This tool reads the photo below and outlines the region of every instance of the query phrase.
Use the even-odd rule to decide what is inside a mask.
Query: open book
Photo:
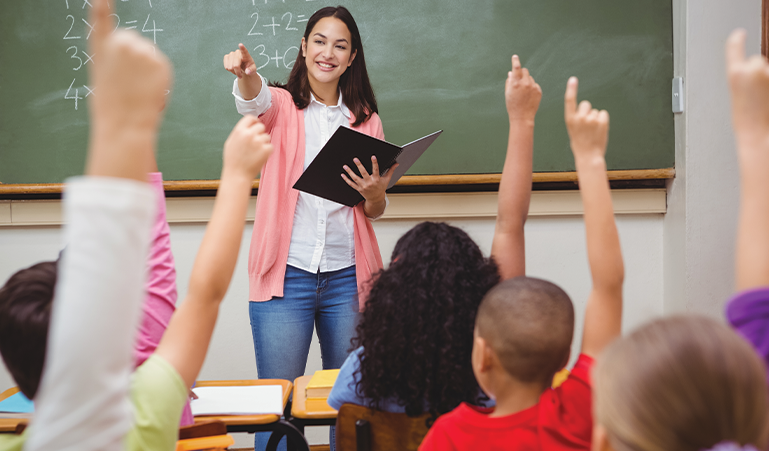
[[[339,127],[302,175],[293,186],[296,189],[351,207],[363,200],[361,195],[347,184],[341,176],[344,171],[343,166],[347,165],[360,177],[357,167],[352,160],[357,157],[370,175],[372,168],[371,156],[376,155],[381,176],[397,162],[399,166],[395,171],[387,188],[391,188],[435,140],[441,134],[442,129],[403,146],[398,146],[345,127]]]

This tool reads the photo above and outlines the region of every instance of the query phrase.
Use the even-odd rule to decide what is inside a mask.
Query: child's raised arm
[[[509,121],[509,133],[506,157],[499,188],[498,201],[498,211],[491,254],[498,265],[501,280],[525,275],[525,252],[524,227],[528,214],[532,180],[532,161],[534,121],[542,95],[540,87],[526,69],[522,68],[517,54],[512,56],[512,70],[508,75],[505,86],[505,98]]]
[[[243,232],[246,212],[253,181],[272,151],[272,145],[263,125],[254,116],[245,116],[238,122],[224,145],[224,161],[221,179],[211,220],[208,225],[191,273],[188,294],[176,311],[158,347],[156,353],[167,361],[177,370],[188,387],[192,386],[203,363],[217,318],[219,306],[227,291],[235,266]]]
[[[101,0],[93,4],[91,21],[95,24],[93,34],[89,41],[91,53],[96,57],[88,76],[95,87],[93,96],[89,96],[90,132],[88,158],[86,168],[86,175],[106,176],[130,178],[145,182],[148,174],[156,169],[154,156],[158,129],[161,121],[166,91],[169,87],[172,76],[171,66],[164,54],[155,50],[151,42],[143,39],[135,31],[122,29],[112,32],[115,28],[108,0]]]
[[[752,288],[769,286],[769,65],[765,59],[758,54],[746,59],[745,52],[745,30],[736,30],[728,39],[726,49],[727,69],[732,98],[733,127],[736,135],[741,178],[741,199],[736,254],[736,289],[740,291]]]
[[[584,217],[587,239],[587,249],[592,278],[592,288],[586,308],[582,347],[582,352],[594,358],[621,332],[622,306],[622,291],[624,276],[624,269],[619,239],[615,221],[604,156],[608,140],[609,116],[607,112],[595,110],[587,100],[576,106],[578,80],[573,76],[568,82],[565,97],[565,118],[579,179],[579,186],[584,208]]]
[[[52,304],[44,371],[36,398],[36,412],[25,450],[124,450],[124,437],[131,424],[128,394],[132,346],[139,316],[153,208],[152,192],[146,182],[146,175],[152,164],[160,110],[170,78],[170,65],[160,51],[154,52],[151,44],[134,32],[114,29],[107,0],[94,0],[89,22],[95,27],[90,42],[94,63],[90,74],[94,93],[89,99],[91,118],[87,174],[93,176],[68,181],[63,203],[66,221],[64,236],[68,246],[59,263],[55,297]]]

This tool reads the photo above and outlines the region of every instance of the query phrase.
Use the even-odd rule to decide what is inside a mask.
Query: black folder
[[[345,127],[339,127],[292,188],[351,207],[364,200],[361,194],[347,184],[341,176],[344,171],[343,166],[347,165],[360,177],[360,173],[352,160],[357,157],[370,175],[372,171],[371,155],[376,155],[381,175],[397,162],[399,166],[395,171],[387,188],[391,188],[435,140],[443,132],[440,130],[403,146],[398,146]]]

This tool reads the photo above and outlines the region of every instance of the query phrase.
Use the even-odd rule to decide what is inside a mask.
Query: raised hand
[[[512,69],[508,74],[505,87],[505,98],[508,115],[510,120],[528,120],[533,121],[538,109],[542,95],[542,91],[540,87],[529,73],[528,69],[522,68],[518,55],[512,55]]]
[[[152,42],[141,37],[134,31],[121,29],[114,32],[115,24],[111,16],[109,0],[94,0],[90,15],[95,29],[89,42],[94,61],[89,72],[94,94],[88,97],[91,129],[87,174],[131,178],[146,181],[146,174],[154,168],[154,149],[167,91],[170,86],[172,75],[171,65],[165,55],[153,46]]]
[[[604,158],[608,139],[609,121],[609,113],[605,110],[598,111],[592,108],[590,101],[584,100],[577,106],[576,102],[578,87],[578,81],[576,77],[571,77],[568,81],[565,96],[565,119],[568,132],[571,142],[571,148],[576,160],[583,158],[596,157]]]
[[[624,280],[624,266],[618,234],[615,222],[605,159],[609,125],[609,115],[605,110],[599,111],[592,108],[590,102],[584,100],[577,106],[578,79],[572,76],[568,81],[565,96],[565,118],[577,169],[581,197],[583,202],[588,256],[592,281],[592,288],[585,311],[582,345],[582,352],[596,358],[610,342],[620,334],[622,317],[622,292]]]
[[[397,162],[381,176],[377,160],[375,156],[371,156],[373,174],[369,174],[361,162],[356,158],[353,160],[359,171],[361,176],[356,175],[354,171],[347,165],[342,166],[346,173],[340,174],[348,185],[360,193],[364,198],[366,202],[364,209],[369,217],[377,217],[384,211],[385,205],[385,191],[398,164]]]
[[[518,55],[512,55],[512,69],[508,74],[505,85],[505,99],[509,120],[509,132],[506,155],[499,187],[497,216],[491,254],[497,263],[500,277],[506,279],[525,275],[525,247],[524,228],[528,215],[532,181],[532,161],[535,118],[543,91],[526,69],[521,67]]]
[[[121,29],[111,32],[115,27],[114,20],[111,16],[109,2],[105,0],[94,2],[91,13],[94,29],[93,35],[89,41],[90,48],[94,55],[95,64],[91,66],[89,76],[95,87],[94,96],[89,96],[92,118],[95,122],[106,116],[118,116],[124,120],[155,126],[159,124],[167,90],[170,86],[172,75],[171,65],[165,55],[154,47],[153,43],[132,30]]]
[[[235,75],[240,79],[245,75],[253,75],[257,73],[256,65],[253,59],[244,45],[241,42],[238,49],[225,55],[223,59],[224,68]]]
[[[737,138],[741,145],[741,150],[753,149],[757,145],[761,145],[765,151],[769,144],[769,64],[760,54],[745,58],[745,44],[746,34],[744,30],[735,30],[727,40],[726,53],[727,72],[732,96],[733,125]]]
[[[740,169],[740,211],[736,250],[735,280],[737,290],[743,290],[766,286],[769,282],[769,201],[769,179],[766,174],[769,169],[769,64],[760,54],[745,58],[745,30],[735,30],[728,39],[726,45],[726,68],[731,92],[733,125],[737,142],[737,152]]]
[[[274,149],[270,140],[270,135],[266,133],[264,125],[254,116],[246,115],[235,125],[224,145],[224,156],[223,171],[237,171],[251,179],[255,178]]]

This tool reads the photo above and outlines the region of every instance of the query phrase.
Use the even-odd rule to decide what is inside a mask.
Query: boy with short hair
[[[482,301],[476,319],[472,364],[478,383],[488,395],[496,400],[495,409],[481,409],[464,404],[438,419],[419,448],[424,451],[437,450],[504,449],[525,450],[588,450],[591,444],[592,424],[590,371],[596,356],[620,333],[624,271],[618,234],[614,218],[604,156],[607,142],[609,117],[606,111],[596,111],[586,100],[576,107],[577,81],[573,76],[568,82],[565,99],[565,116],[580,182],[586,228],[588,253],[593,285],[586,309],[582,351],[568,379],[556,389],[550,388],[553,375],[568,362],[574,324],[573,306],[567,294],[553,283],[534,278],[518,277],[504,281],[491,290]]]

